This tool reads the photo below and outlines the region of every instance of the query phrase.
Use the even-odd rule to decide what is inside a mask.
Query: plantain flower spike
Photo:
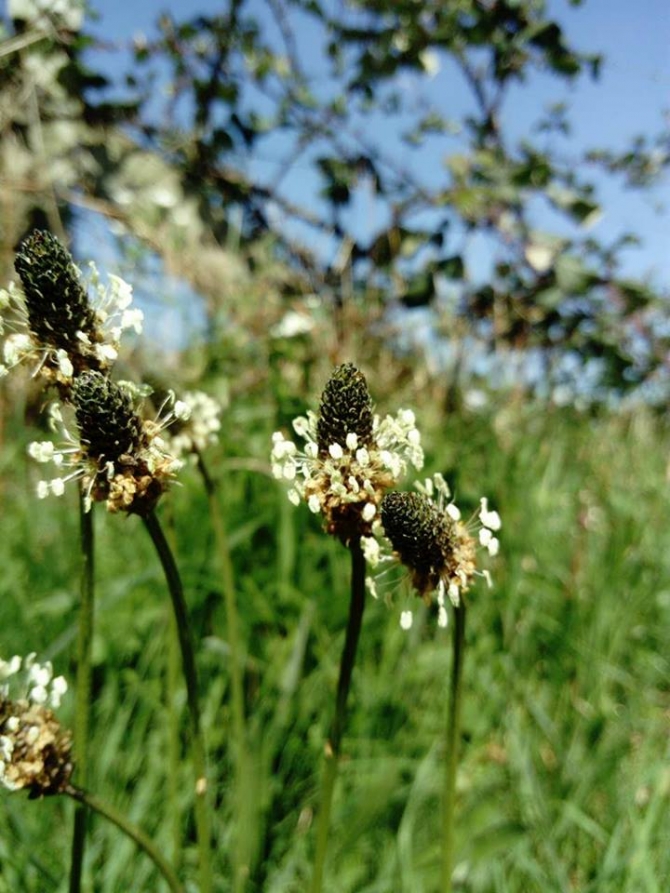
[[[420,469],[423,463],[423,453],[412,410],[400,410],[395,417],[388,415],[382,420],[375,413],[365,377],[352,363],[345,363],[335,368],[322,394],[318,414],[310,411],[307,416],[296,418],[293,423],[294,432],[306,441],[302,450],[279,431],[273,435],[272,466],[274,477],[290,482],[289,499],[297,506],[303,499],[313,513],[322,515],[326,531],[346,544],[356,538],[372,536],[383,494],[398,482],[410,463]]]
[[[490,583],[490,573],[478,569],[478,550],[482,549],[494,557],[499,551],[499,542],[495,534],[502,527],[498,512],[489,510],[486,498],[480,499],[480,510],[466,523],[462,522],[461,513],[451,498],[449,489],[442,475],[438,474],[417,485],[419,492],[389,492],[382,501],[379,515],[386,540],[371,539],[363,542],[364,554],[373,567],[385,562],[394,561],[404,565],[408,572],[412,589],[429,605],[436,596],[439,626],[446,627],[448,619],[446,597],[456,606],[463,595],[470,587],[475,576],[482,576]],[[411,611],[403,611],[400,624],[406,629],[412,625]],[[376,583],[370,578],[368,585],[376,595]]]
[[[86,495],[87,508],[95,501],[105,502],[109,511],[133,513],[145,516],[151,512],[161,495],[169,487],[182,463],[167,451],[161,432],[176,419],[188,418],[188,407],[171,395],[161,408],[156,421],[144,420],[136,412],[130,386],[123,387],[98,371],[83,372],[74,380],[71,396],[79,437],[73,436],[64,425],[59,405],[52,408],[52,420],[60,429],[66,445],[58,449],[49,441],[32,443],[29,448],[30,455],[39,462],[51,462],[67,471],[67,475],[38,483],[38,496],[62,495],[66,482],[80,479]]]
[[[319,415],[317,423],[317,442],[319,454],[324,457],[329,453],[329,449],[332,444],[345,444],[349,434],[356,435],[357,447],[366,448],[371,447],[373,440],[373,414],[372,401],[365,377],[353,364],[347,363],[337,367],[328,381],[321,397]]]
[[[0,784],[12,791],[27,789],[31,799],[60,793],[67,789],[73,770],[71,754],[72,741],[70,733],[62,728],[54,712],[67,688],[66,680],[61,676],[54,677],[50,662],[41,665],[35,662],[35,654],[26,657],[14,656],[8,661],[0,660]]]
[[[95,265],[90,265],[90,286],[96,300],[91,301],[80,271],[69,252],[52,233],[37,230],[22,243],[16,256],[15,265],[21,286],[11,283],[8,290],[0,290],[0,309],[7,318],[7,328],[11,330],[4,344],[1,374],[28,357],[37,361],[37,371],[60,389],[62,396],[66,396],[74,378],[85,370],[107,371],[116,358],[120,334],[129,328],[141,332],[142,312],[131,308],[132,288],[119,277],[110,274],[108,287],[102,286]]]

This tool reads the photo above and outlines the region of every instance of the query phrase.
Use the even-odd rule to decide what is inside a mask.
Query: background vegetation
[[[205,330],[164,351],[144,342],[117,372],[179,389],[196,385],[227,401],[220,440],[206,458],[222,489],[241,623],[248,754],[241,804],[233,797],[228,633],[221,578],[201,477],[190,467],[160,509],[174,536],[196,633],[210,761],[216,772],[216,872],[220,891],[230,890],[232,828],[243,829],[251,892],[304,891],[309,871],[318,781],[348,606],[347,557],[305,510],[294,510],[268,473],[270,433],[315,403],[333,363],[351,359],[365,371],[380,412],[410,405],[424,434],[428,472],[443,471],[465,509],[487,493],[504,522],[493,588],[473,591],[465,666],[464,755],[459,781],[456,876],[463,891],[665,892],[670,876],[667,815],[670,798],[670,526],[667,522],[668,467],[666,295],[618,275],[619,245],[600,245],[581,227],[599,205],[581,164],[505,138],[503,102],[519,80],[540,69],[562,79],[597,72],[597,59],[573,51],[541,3],[460,1],[448,4],[353,3],[336,20],[325,2],[267,3],[275,29],[243,2],[230,2],[220,18],[162,19],[157,39],[138,47],[123,91],[93,68],[88,21],[73,13],[6,17],[0,72],[3,282],[11,278],[15,245],[35,224],[82,235],[95,213],[117,236],[119,267],[133,281],[148,269],[155,300],[182,276],[206,321]],[[399,589],[392,607],[371,601],[366,610],[335,812],[326,886],[335,893],[433,893],[439,886],[439,820],[449,641],[424,614],[408,636],[399,629],[399,611],[408,595]],[[96,515],[98,552],[92,789],[124,809],[196,878],[193,829],[187,826],[189,778],[168,773],[169,606],[161,573],[137,519]],[[36,651],[72,678],[79,569],[76,493],[38,504],[26,446],[44,423],[29,379],[14,374],[2,383],[0,475],[0,656]],[[363,121],[392,115],[416,140],[447,139],[449,111],[420,109],[423,122],[409,121],[393,95],[399,71],[424,72],[432,51],[460,67],[474,94],[444,176],[432,192],[357,138]],[[40,893],[67,889],[71,805],[58,799],[34,802],[6,793],[0,803],[0,891]],[[158,889],[152,865],[113,829],[95,820],[87,855],[88,889],[109,893]],[[323,197],[302,207],[292,194],[245,176],[245,155],[278,128],[320,173]],[[659,133],[629,150],[595,149],[590,160],[646,188],[667,164],[667,139]],[[426,307],[450,352],[448,369],[397,343],[398,307]],[[305,17],[332,47],[329,88],[315,88],[299,46]],[[361,235],[349,213],[362,177],[390,208],[387,227]],[[541,369],[532,386],[515,376],[507,389],[495,388],[501,367],[533,348]],[[487,281],[472,280],[468,239],[482,231],[492,247]],[[535,212],[537,195],[574,222],[558,236]],[[173,85],[172,102],[164,110],[151,101],[149,68]],[[330,262],[310,248],[306,226],[325,232],[339,260]],[[493,360],[490,376],[475,376],[467,360],[476,349]],[[583,407],[555,405],[557,384]],[[544,125],[562,132],[564,112],[555,109]]]

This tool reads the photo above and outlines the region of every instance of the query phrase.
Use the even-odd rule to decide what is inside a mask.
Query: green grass
[[[429,471],[443,470],[465,510],[486,493],[503,517],[501,554],[493,569],[494,587],[479,584],[471,593],[464,674],[463,757],[458,780],[456,889],[470,893],[666,893],[670,879],[670,739],[670,526],[667,521],[669,437],[661,424],[646,414],[598,418],[509,404],[492,419],[469,416],[439,418],[425,406],[415,407],[425,432]],[[216,890],[231,890],[231,841],[238,827],[252,857],[248,893],[303,893],[309,879],[323,742],[330,721],[348,604],[348,554],[319,531],[318,522],[304,509],[294,510],[273,480],[260,472],[227,467],[231,456],[267,461],[271,412],[233,406],[221,450],[209,457],[216,474],[224,476],[226,516],[234,563],[245,660],[248,765],[244,815],[233,814],[230,700],[226,620],[204,493],[193,468],[167,498],[197,641],[205,724],[215,785]],[[398,628],[399,608],[409,596],[399,589],[393,609],[372,600],[367,606],[350,702],[351,710],[335,803],[325,889],[334,893],[437,893],[439,881],[440,802],[450,638],[421,610],[409,635]],[[139,520],[96,513],[98,576],[91,786],[171,851],[173,832],[168,808],[166,682],[170,602],[151,544]],[[78,576],[76,492],[40,503],[31,494],[37,471],[23,456],[27,433],[14,422],[1,457],[0,577],[0,656],[36,651],[73,680]],[[66,891],[72,804],[59,799],[37,802],[2,791],[0,811],[0,893]],[[95,818],[85,859],[90,892],[162,890],[151,863],[114,829]],[[196,890],[197,854],[189,807],[190,767],[184,761],[178,779],[183,838],[182,873]],[[67,724],[72,720],[73,696],[68,697],[61,715]],[[188,731],[182,693],[182,740],[186,748]]]

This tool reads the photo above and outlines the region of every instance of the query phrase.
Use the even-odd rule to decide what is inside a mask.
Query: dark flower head
[[[448,514],[442,511],[427,497],[421,493],[393,491],[384,496],[381,505],[381,522],[385,532],[400,560],[411,571],[413,587],[422,595],[437,588],[441,578],[453,565],[459,539],[455,520]]]
[[[88,455],[94,460],[117,463],[122,455],[135,455],[141,448],[144,436],[142,422],[134,409],[130,395],[109,378],[97,372],[85,372],[75,380],[72,391],[72,400],[82,443]]]
[[[57,349],[64,349],[70,357],[80,354],[82,345],[81,334],[85,335],[89,342],[100,340],[95,313],[88,300],[87,294],[81,283],[79,273],[70,254],[54,235],[48,232],[36,231],[22,243],[16,256],[15,267],[20,278],[24,293],[29,327],[37,343]]]
[[[373,435],[373,407],[365,377],[352,363],[345,363],[335,368],[322,394],[317,427],[317,443],[321,456],[327,455],[330,445],[337,444],[344,448],[348,434],[356,434],[359,447],[367,447],[371,444]]]
[[[108,510],[147,515],[173,480],[182,463],[169,453],[161,436],[162,431],[176,419],[188,418],[188,407],[171,393],[161,408],[155,421],[143,420],[136,412],[128,385],[123,387],[98,372],[85,372],[76,379],[72,388],[72,401],[80,438],[74,437],[64,425],[60,407],[56,404],[52,409],[53,426],[61,429],[66,444],[65,448],[55,448],[53,442],[35,442],[29,446],[29,454],[40,463],[53,462],[57,467],[71,469],[67,476],[39,482],[37,491],[40,499],[50,494],[62,495],[67,481],[75,479],[82,480],[88,508],[93,501],[106,501]]]
[[[498,513],[489,510],[486,498],[480,499],[480,510],[466,523],[462,522],[460,511],[451,499],[449,488],[441,474],[436,475],[416,485],[419,492],[389,492],[382,498],[380,509],[380,519],[384,537],[367,537],[362,541],[365,558],[373,569],[383,563],[399,563],[407,568],[413,590],[429,604],[436,592],[439,626],[447,626],[446,596],[457,606],[462,594],[468,590],[475,575],[483,576],[490,582],[488,571],[477,570],[477,545],[482,546],[492,557],[498,553],[499,543],[495,533],[502,527]],[[412,624],[412,611],[403,611],[400,624],[407,629]],[[375,579],[369,577],[367,583],[373,594],[377,595]]]
[[[71,255],[55,237],[48,232],[36,231],[21,244],[15,262],[21,285],[12,282],[7,289],[0,289],[0,335],[7,329],[9,333],[3,345],[3,361],[0,365],[0,376],[25,359],[37,361],[36,371],[57,386],[63,399],[68,399],[73,379],[85,371],[107,371],[116,359],[120,337],[128,328],[140,333],[143,315],[139,309],[131,308],[132,288],[119,277],[108,274],[108,284],[103,285],[94,264],[89,264],[89,274],[85,283]]]

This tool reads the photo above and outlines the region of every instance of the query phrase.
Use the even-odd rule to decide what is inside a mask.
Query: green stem
[[[69,784],[62,792],[75,800],[79,806],[91,809],[107,819],[132,840],[148,855],[162,875],[173,893],[185,893],[184,889],[176,875],[172,867],[162,855],[158,848],[146,834],[131,823],[123,815],[110,805],[105,803],[92,794]]]
[[[235,591],[234,572],[227,533],[220,504],[217,483],[211,476],[199,450],[197,454],[198,468],[203,480],[208,500],[209,511],[217,549],[226,612],[227,634],[230,657],[231,704],[233,724],[233,739],[231,745],[234,761],[236,809],[237,822],[234,832],[234,844],[233,863],[234,869],[233,890],[238,893],[244,890],[250,867],[249,843],[251,835],[247,833],[245,816],[250,806],[249,798],[244,796],[244,779],[246,774],[248,755],[247,748],[240,627]]]
[[[178,696],[181,672],[181,664],[178,634],[174,612],[170,607],[168,611],[167,626],[166,697],[167,725],[167,796],[168,810],[171,822],[172,850],[172,865],[178,872],[182,853],[182,821],[180,797],[180,772],[181,744],[180,723],[181,711]],[[175,555],[175,541],[173,503],[169,502],[166,506],[167,514],[167,538]]]
[[[207,801],[206,753],[201,724],[196,663],[187,608],[181,579],[171,550],[155,513],[151,513],[143,519],[153,542],[162,565],[172,602],[182,661],[182,666],[187,694],[187,702],[191,726],[193,764],[195,776],[195,816],[200,862],[200,893],[211,893],[212,885],[210,816]]]
[[[462,595],[460,604],[454,608],[452,668],[451,674],[449,703],[446,733],[446,756],[444,784],[442,864],[442,880],[441,889],[442,893],[449,893],[452,889],[452,877],[454,861],[454,837],[456,781],[459,751],[461,706],[462,695],[461,688],[465,642],[466,607]]]
[[[177,694],[179,683],[179,664],[180,660],[178,634],[173,611],[168,620],[168,646],[166,682],[168,706],[168,794],[172,824],[172,845],[173,851],[172,862],[178,869],[181,855],[181,817],[179,791],[180,782],[179,777],[180,753],[180,712],[178,706]]]
[[[329,738],[325,748],[325,763],[321,791],[321,804],[317,822],[316,850],[312,880],[310,888],[311,893],[321,893],[330,826],[331,812],[334,789],[337,777],[343,732],[345,727],[347,702],[362,622],[365,600],[365,561],[359,539],[349,545],[352,560],[351,579],[351,598],[348,622],[341,661],[336,698],[335,713]]]
[[[85,787],[88,783],[88,759],[92,688],[92,644],[94,620],[94,532],[93,509],[86,510],[83,491],[80,491],[80,539],[81,561],[80,602],[78,618],[75,721],[74,726],[74,743],[78,782]],[[69,886],[69,893],[80,893],[81,887],[88,812],[85,805],[79,803],[75,809],[72,841]]]

